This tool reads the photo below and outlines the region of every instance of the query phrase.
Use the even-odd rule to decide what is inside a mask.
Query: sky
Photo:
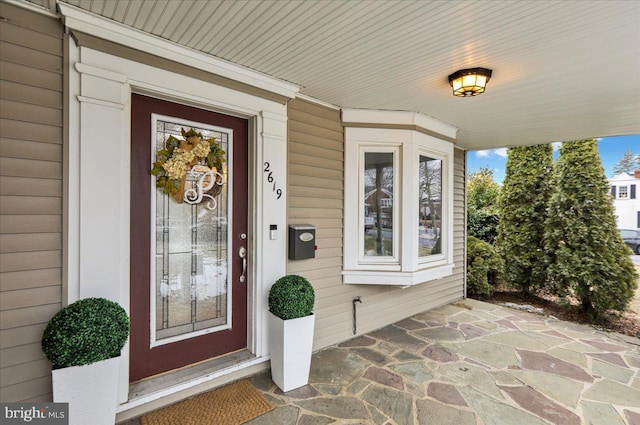
[[[607,178],[612,177],[612,172],[613,168],[624,154],[626,150],[630,150],[636,155],[640,154],[640,134],[636,135],[608,137],[600,139],[598,143],[599,152]],[[467,169],[470,174],[484,167],[494,170],[494,180],[500,184],[504,179],[507,156],[507,148],[500,148],[491,150],[469,151],[467,159]],[[553,144],[554,148],[555,157],[557,157],[557,151],[561,143],[557,142]]]

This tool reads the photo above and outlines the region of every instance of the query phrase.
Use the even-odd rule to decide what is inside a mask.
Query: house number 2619
[[[276,199],[280,199],[282,195],[282,191],[281,189],[277,187],[277,183],[273,177],[273,173],[270,168],[270,163],[268,162],[264,162],[264,167],[263,172],[266,174],[268,183],[272,184],[272,191],[277,195]]]

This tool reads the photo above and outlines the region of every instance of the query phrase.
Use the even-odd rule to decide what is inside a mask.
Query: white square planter
[[[272,379],[281,390],[285,392],[307,385],[309,378],[315,319],[315,315],[311,315],[297,319],[283,320],[269,312],[269,341]]]
[[[111,425],[115,424],[115,418],[118,401],[118,381],[120,361],[121,357],[117,357],[87,365],[52,370],[53,386],[53,402],[69,402],[69,425]]]

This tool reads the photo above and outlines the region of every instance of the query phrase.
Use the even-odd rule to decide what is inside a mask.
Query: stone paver
[[[599,376],[621,382],[622,383],[627,383],[633,375],[632,371],[625,367],[622,367],[605,362],[597,359],[593,359],[592,364],[592,369],[594,374]]]
[[[458,385],[458,388],[470,387],[484,394],[489,395],[498,400],[505,399],[494,379],[486,369],[474,365],[461,363],[443,365],[438,369],[439,377],[448,379],[452,382]]]
[[[335,383],[348,384],[361,375],[369,364],[367,361],[345,349],[330,348],[315,354],[311,363],[310,382],[319,383]]]
[[[624,420],[620,415],[611,405],[607,404],[583,401],[582,406],[583,417],[586,423],[592,425],[624,425]],[[631,424],[635,425],[632,421]]]
[[[372,385],[363,393],[362,397],[363,401],[367,402],[376,407],[389,418],[399,425],[413,425],[413,395],[407,392],[398,391],[390,388]]]
[[[552,356],[566,361],[572,364],[585,368],[587,367],[587,358],[584,354],[564,348],[554,348],[546,352]]]
[[[547,425],[546,421],[518,407],[506,403],[498,401],[471,388],[465,387],[461,389],[462,394],[469,403],[476,415],[480,417],[485,425],[513,425],[517,424],[536,425]]]
[[[404,390],[404,382],[401,376],[383,369],[375,367],[370,367],[366,372],[363,377],[366,379],[400,390]]]
[[[599,401],[607,403],[638,408],[640,405],[640,391],[639,391],[628,386],[617,382],[605,379],[595,383],[595,384],[585,391],[583,397],[588,400]]]
[[[355,397],[340,396],[334,397],[321,397],[313,399],[300,401],[296,403],[301,407],[312,412],[325,416],[343,419],[363,419],[367,417],[366,409],[362,401]]]
[[[427,394],[431,397],[443,403],[448,405],[459,406],[467,406],[466,402],[454,385],[435,382],[429,383]]]
[[[537,370],[560,375],[576,380],[587,382],[593,382],[593,377],[587,373],[582,368],[560,359],[554,357],[545,353],[529,351],[530,350],[517,350],[521,359],[521,364],[523,369]]]
[[[458,353],[479,361],[482,363],[500,368],[504,368],[517,363],[516,350],[512,347],[507,345],[490,342],[480,338],[463,343],[458,344]]]
[[[511,370],[509,373],[521,382],[531,387],[544,394],[548,397],[559,402],[574,409],[577,405],[585,385],[582,381],[576,381],[557,375],[540,371],[516,370]]]
[[[625,409],[624,413],[627,420],[630,424],[640,424],[640,412],[633,412]]]
[[[482,425],[576,425],[580,424],[607,425],[640,425],[640,339],[603,332],[588,326],[564,322],[557,319],[474,300],[465,300],[412,316],[394,324],[317,352],[313,356],[309,385],[283,394],[272,382],[268,370],[249,379],[274,406],[274,410],[249,422],[253,425],[327,425],[331,424],[402,425],[430,424]],[[139,425],[135,419],[126,425]]]
[[[423,361],[417,362],[412,362],[390,365],[390,369],[391,369],[399,374],[407,377],[411,380],[416,383],[422,383],[433,379],[433,374]]]
[[[465,338],[462,332],[456,329],[453,329],[449,327],[442,326],[440,327],[434,327],[421,330],[414,332],[414,334],[429,340],[447,341],[464,340]]]
[[[442,346],[437,344],[432,345],[427,347],[422,351],[422,355],[431,359],[435,361],[444,363],[448,362],[457,361],[458,357],[456,354]]]
[[[416,404],[417,410],[417,424],[422,425],[444,424],[467,425],[476,425],[475,415],[471,412],[431,401],[431,400],[426,399],[424,400],[417,400]]]
[[[624,368],[627,368],[628,365],[620,355],[616,353],[588,353],[589,356],[603,360],[609,363],[615,364]]]
[[[580,418],[574,413],[563,407],[531,388],[526,386],[512,387],[499,387],[506,393],[520,406],[526,410],[555,424],[562,425],[580,425]]]

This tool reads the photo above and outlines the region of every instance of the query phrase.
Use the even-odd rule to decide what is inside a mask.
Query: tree
[[[613,171],[613,176],[623,173],[634,175],[634,170],[640,169],[640,155],[635,155],[631,150],[627,149],[616,165],[614,166]]]
[[[563,143],[554,172],[555,191],[550,200],[545,232],[546,248],[548,260],[548,285],[560,296],[571,294],[579,299],[583,309],[594,318],[602,318],[608,310],[623,311],[633,297],[637,276],[629,255],[630,251],[624,243],[616,226],[614,211],[609,192],[609,185],[605,176],[595,140],[579,140]]]
[[[553,152],[550,144],[509,148],[505,179],[499,202],[500,221],[497,228],[497,247],[505,262],[505,283],[509,286],[517,288],[527,293],[538,287],[543,286],[546,278],[543,247],[544,229],[547,211],[547,204],[550,194],[550,181],[553,164]]]
[[[480,170],[473,173],[468,176],[467,191],[467,200],[468,206],[478,209],[497,209],[498,205],[498,196],[500,192],[500,186],[493,179],[493,170],[485,167],[481,167]]]
[[[468,234],[491,244],[495,243],[497,225],[499,221],[498,204],[498,199],[500,192],[500,186],[493,179],[493,170],[484,167],[479,170],[469,175],[467,181],[467,226]]]

